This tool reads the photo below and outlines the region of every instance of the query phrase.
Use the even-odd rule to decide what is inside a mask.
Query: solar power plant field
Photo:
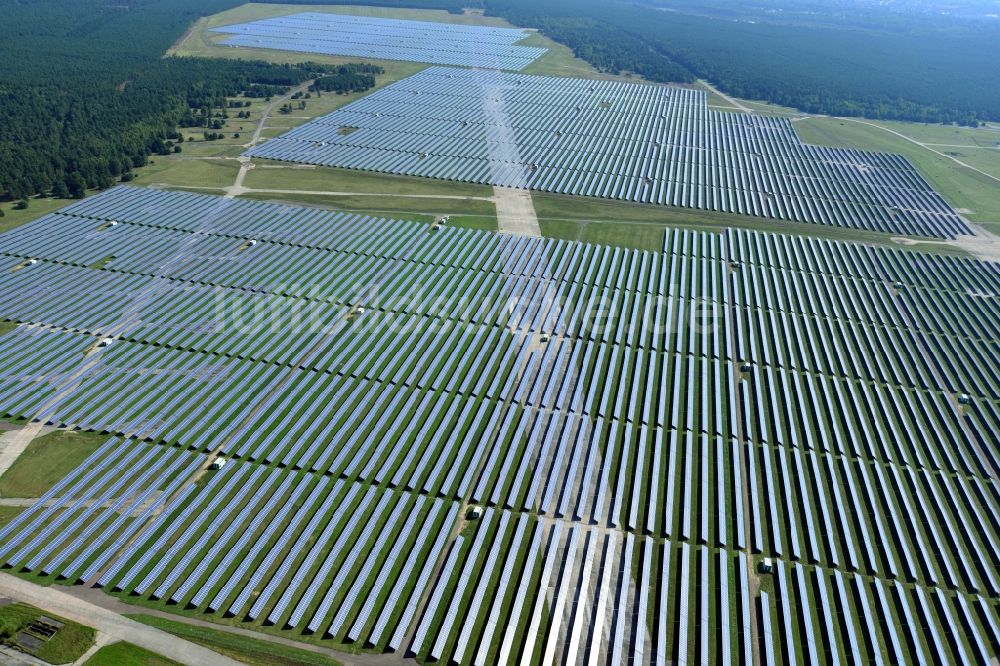
[[[310,12],[295,14],[216,28],[211,31],[232,34],[222,44],[227,46],[261,48],[319,54],[352,56],[379,59],[513,70],[521,70],[547,52],[545,48],[516,45],[532,33],[519,29],[464,25]]]
[[[273,159],[660,204],[897,233],[946,238],[974,233],[903,156],[802,144],[789,119],[709,110],[705,92],[683,88],[433,67],[251,149],[247,155]]]
[[[45,580],[94,583],[126,599],[253,629],[353,649],[412,652],[421,663],[687,663],[762,664],[829,663],[993,663],[1000,648],[1000,490],[996,471],[1000,444],[1000,269],[996,263],[758,232],[668,232],[662,251],[650,252],[474,231],[202,195],[117,187],[0,236],[0,319],[22,323],[0,337],[0,418],[23,417],[109,434],[105,446],[0,531],[0,558],[8,567]],[[230,459],[221,470],[205,470],[220,452]],[[764,556],[773,558],[773,572],[758,572]]]

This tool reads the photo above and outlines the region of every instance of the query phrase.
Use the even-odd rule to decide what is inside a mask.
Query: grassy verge
[[[180,666],[180,663],[126,642],[118,642],[103,647],[95,653],[85,662],[85,666]]]
[[[330,167],[298,167],[289,163],[269,160],[254,160],[255,167],[247,173],[244,183],[247,188],[276,189],[290,189],[308,191],[353,192],[382,193],[400,195],[421,195],[487,197],[493,196],[493,190],[490,186],[411,176],[404,176]]]
[[[314,205],[341,210],[361,212],[406,219],[417,219],[421,216],[449,215],[480,216],[495,219],[495,208],[492,202],[479,200],[396,197],[352,196],[336,196],[301,194],[264,193],[250,193],[241,196],[245,198],[286,203]]]
[[[663,206],[640,204],[591,198],[533,192],[532,196],[543,235],[559,238],[617,245],[652,250],[661,249],[664,229],[671,227],[718,231],[733,227],[777,233],[795,234],[838,240],[871,243],[900,247],[889,234],[829,226]],[[918,249],[953,254],[966,254],[959,249],[939,243],[920,244]]]
[[[79,464],[109,438],[105,435],[59,430],[39,438],[32,442],[0,479],[0,496],[11,497],[39,497]]]
[[[95,631],[91,628],[72,622],[25,604],[16,603],[0,607],[0,627],[8,628],[13,635],[6,642],[17,645],[18,649],[53,664],[72,663],[84,654],[94,642]],[[16,633],[24,630],[42,615],[64,624],[51,639],[42,644],[37,650],[30,650],[26,647],[16,643]]]
[[[10,322],[0,321],[0,335],[10,332],[17,328],[18,323]]]
[[[126,616],[136,621],[162,630],[184,639],[208,648],[252,666],[269,666],[280,663],[284,666],[338,666],[339,662],[324,655],[296,648],[198,626],[194,626],[148,615],[138,614]]]

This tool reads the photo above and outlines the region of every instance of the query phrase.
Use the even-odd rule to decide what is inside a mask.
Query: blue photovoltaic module
[[[227,46],[273,49],[309,53],[511,70],[520,70],[544,54],[545,48],[521,46],[516,44],[530,35],[527,30],[367,17],[313,12],[302,13],[216,28],[212,31],[233,35],[222,43]]]
[[[947,238],[972,232],[962,219],[902,155],[803,144],[789,119],[742,113],[723,112],[709,108],[705,92],[688,88],[441,67],[432,67],[253,148],[249,156],[305,163],[683,207],[868,230]]]

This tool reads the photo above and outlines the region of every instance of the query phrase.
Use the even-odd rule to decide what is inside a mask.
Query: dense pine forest
[[[931,17],[904,17],[885,11],[868,10],[866,28],[849,19],[855,9],[839,14],[831,3],[813,3],[827,8],[831,18],[808,23],[755,20],[735,11],[736,1],[658,0],[658,7],[621,0],[487,0],[488,11],[520,25],[541,27],[546,34],[565,43],[600,69],[615,72],[635,72],[660,83],[705,78],[732,95],[794,107],[810,113],[971,125],[1000,117],[1000,26]],[[703,3],[712,15],[687,13]]]
[[[346,72],[307,63],[292,66],[254,62],[162,57],[197,18],[240,5],[242,0],[0,0],[0,198],[17,199],[36,194],[81,195],[85,188],[107,187],[168,147],[179,123],[198,117],[194,111],[219,104],[225,96],[271,94],[320,76],[322,90],[359,90],[371,85],[371,71]],[[704,77],[734,95],[796,107],[807,112],[967,124],[1000,119],[1000,28],[972,29],[960,22],[891,22],[880,29],[838,25],[792,25],[668,11],[670,0],[656,0],[661,6],[618,0],[364,0],[364,4],[443,9],[457,13],[470,3],[525,27],[537,27],[604,71],[637,73],[656,82],[687,82]],[[348,4],[334,0],[298,0],[298,4]]]

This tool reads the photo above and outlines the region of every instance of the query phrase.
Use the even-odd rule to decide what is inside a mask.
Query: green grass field
[[[101,648],[85,662],[85,666],[180,666],[180,663],[126,642],[117,642]]]
[[[237,161],[218,161],[181,159],[173,156],[153,158],[150,165],[136,171],[136,178],[132,184],[143,186],[185,186],[190,187],[221,188],[232,186],[240,169]]]
[[[59,430],[34,440],[0,479],[0,496],[31,498],[40,496],[79,464],[109,438],[105,435]]]
[[[662,248],[663,232],[668,227],[718,231],[731,227],[795,234],[840,240],[881,244],[899,247],[888,234],[770,219],[673,207],[636,204],[602,199],[540,193],[533,193],[534,206],[544,235],[564,239],[619,245],[641,249],[656,250]],[[919,246],[923,250],[952,254],[965,254],[960,249],[938,243],[927,243]]]
[[[405,195],[421,195],[491,197],[493,192],[490,186],[408,176],[400,176],[347,169],[325,167],[305,168],[288,163],[265,160],[254,160],[255,167],[247,173],[244,183],[247,188],[278,189],[289,189],[311,191],[359,192],[386,193]]]
[[[861,122],[832,118],[810,118],[794,123],[799,135],[807,143],[898,153],[910,159],[924,176],[951,205],[966,212],[966,217],[1000,234],[1000,182],[959,165],[951,160],[881,128],[888,128],[924,143],[944,144],[970,142],[970,135],[977,137],[974,141],[987,142],[999,134],[993,130],[962,130],[953,127],[867,121]],[[974,166],[990,173],[1000,173],[1000,151],[980,150]],[[936,150],[943,152],[949,150],[961,152],[969,149],[960,149],[932,146]]]
[[[425,216],[452,215],[483,217],[495,221],[496,217],[495,208],[492,202],[479,200],[415,198],[408,197],[348,196],[336,196],[295,193],[272,193],[259,192],[244,194],[241,198],[319,206],[327,208],[375,215],[418,220]]]
[[[24,510],[24,507],[12,507],[0,506],[0,528],[11,521]]]
[[[50,198],[34,198],[29,200],[29,207],[25,210],[14,210],[14,202],[0,202],[0,209],[5,214],[0,219],[0,233],[8,231],[67,205],[70,201]]]
[[[321,654],[268,641],[249,638],[243,636],[148,615],[138,614],[126,616],[134,620],[167,632],[189,641],[196,643],[251,666],[271,666],[278,663],[284,666],[339,666],[340,662]]]
[[[33,652],[24,646],[18,646],[19,649],[52,664],[63,664],[72,663],[84,654],[94,642],[95,631],[91,628],[67,620],[25,604],[17,603],[0,607],[0,626],[10,626],[15,632],[23,630],[43,615],[64,624],[53,637]]]

